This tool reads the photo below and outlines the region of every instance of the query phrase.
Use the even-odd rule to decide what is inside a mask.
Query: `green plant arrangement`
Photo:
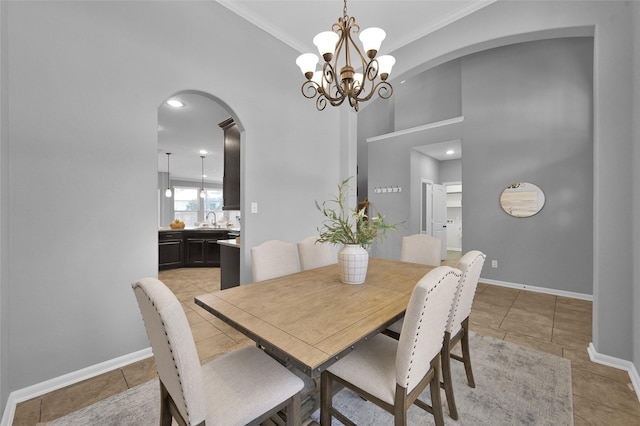
[[[370,218],[366,214],[366,209],[347,208],[346,201],[351,176],[341,182],[338,186],[338,194],[332,198],[319,204],[316,200],[316,206],[325,218],[318,230],[320,234],[317,242],[322,243],[368,246],[377,238],[383,239],[386,235],[387,230],[397,230],[397,224],[390,224],[386,222],[384,216],[378,214]]]

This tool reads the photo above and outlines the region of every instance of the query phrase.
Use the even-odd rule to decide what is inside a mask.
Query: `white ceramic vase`
[[[355,244],[348,244],[339,250],[338,255],[338,260],[340,272],[340,279],[343,283],[352,284],[363,284],[366,278],[369,254],[362,246]]]

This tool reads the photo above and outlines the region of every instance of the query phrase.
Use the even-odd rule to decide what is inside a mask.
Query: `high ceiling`
[[[183,93],[170,98],[181,101],[185,106],[176,108],[164,103],[158,108],[158,171],[167,172],[167,152],[171,153],[169,160],[171,178],[195,181],[201,181],[201,149],[206,151],[204,162],[205,182],[222,182],[223,172],[223,146],[224,132],[217,124],[229,118],[229,114],[225,109],[212,99],[203,95],[192,93]]]
[[[199,181],[201,177],[200,149],[208,150],[205,160],[206,182],[221,182],[223,170],[222,155],[223,133],[217,124],[230,117],[225,109],[209,98],[196,94],[182,94],[177,96],[186,105],[182,108],[173,108],[163,103],[159,110],[158,151],[158,169],[164,173],[167,169],[166,152],[171,152],[170,169],[172,178]],[[407,44],[492,3],[497,0],[352,0],[347,3],[349,17],[354,17],[363,30],[368,27],[379,27],[384,29],[387,35],[380,50],[380,54],[387,54]],[[311,40],[318,32],[330,30],[332,25],[343,13],[343,0],[290,0],[280,1],[258,0],[218,0],[218,2],[245,19],[266,31],[301,53],[317,51]],[[446,150],[446,143],[441,146],[425,147],[420,150],[436,158],[442,154],[437,149]],[[291,66],[295,66],[293,58]],[[291,82],[297,85],[301,82]]]

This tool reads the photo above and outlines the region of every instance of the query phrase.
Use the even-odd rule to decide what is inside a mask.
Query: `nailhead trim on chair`
[[[177,374],[183,401],[184,401],[185,409],[188,421],[191,423],[189,413],[189,407],[185,397],[184,396],[184,391],[183,384],[181,378],[180,373],[176,364],[175,358],[173,354],[174,352],[172,348],[171,343],[168,338],[165,324],[155,304],[148,295],[143,289],[145,295],[149,300],[151,304],[154,308],[156,312],[161,319],[162,324],[165,331],[165,336],[167,337],[167,341],[169,349],[172,355],[173,364]]]
[[[425,305],[424,305],[421,313],[421,317],[419,321],[419,324],[417,328],[418,332],[414,341],[412,357],[409,361],[409,365],[413,365],[413,357],[415,354],[416,345],[418,341],[420,333],[421,328],[421,324],[423,320],[424,312],[425,307],[426,309],[426,303],[429,299],[429,294],[436,289],[445,278],[449,275],[454,274],[455,276],[456,272],[453,270],[451,270],[441,277],[441,278],[436,285],[435,285],[427,291],[427,297],[425,300]],[[407,384],[410,378],[410,373],[407,376]],[[408,368],[408,373],[412,372],[411,371],[411,367]]]
[[[455,306],[452,306],[452,311],[451,309],[450,317],[454,317],[456,314],[458,310],[460,302],[459,296],[456,300]],[[465,273],[462,281],[459,288],[458,293],[462,293],[467,282],[467,277],[469,276]],[[480,258],[484,258],[482,254],[478,254],[472,261],[469,265],[467,269],[471,269],[476,261]],[[448,327],[448,324],[445,326]],[[452,330],[448,330],[449,332]]]

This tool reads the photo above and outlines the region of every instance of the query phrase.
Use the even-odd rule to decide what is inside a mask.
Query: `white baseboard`
[[[12,425],[16,407],[18,403],[28,400],[82,381],[145,359],[154,356],[150,347],[145,349],[110,360],[76,371],[21,389],[11,392],[8,398],[0,426],[10,426]]]
[[[592,342],[588,345],[588,353],[592,362],[627,371],[629,375],[637,397],[640,403],[640,377],[636,368],[632,362],[607,355],[598,353],[595,348]]]
[[[560,296],[571,298],[584,300],[593,301],[593,295],[554,289],[542,287],[533,286],[524,284],[513,283],[489,279],[486,279],[481,277],[479,282],[489,284],[506,287],[519,289],[542,293],[550,294]]]

